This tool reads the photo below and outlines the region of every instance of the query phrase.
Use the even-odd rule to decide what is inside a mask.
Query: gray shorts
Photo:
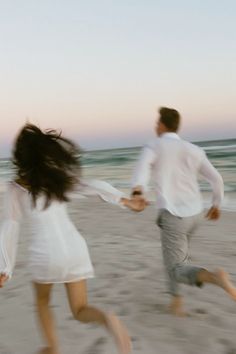
[[[157,220],[157,224],[161,230],[161,239],[163,258],[164,264],[166,268],[169,279],[170,293],[175,296],[179,296],[179,283],[182,283],[190,285],[202,286],[203,285],[197,281],[197,274],[205,268],[191,265],[187,262],[189,261],[188,245],[190,237],[194,234],[199,225],[199,224],[202,219],[202,213],[189,217],[179,217],[172,215],[169,211],[162,209],[159,213]]]

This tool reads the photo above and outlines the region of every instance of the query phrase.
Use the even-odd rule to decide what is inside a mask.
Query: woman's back
[[[15,182],[10,182],[6,198],[8,201],[8,223],[20,223],[22,218],[26,219],[29,226],[29,231],[31,235],[29,247],[29,269],[33,279],[42,283],[57,282],[66,282],[92,276],[93,276],[93,270],[85,241],[71,221],[67,212],[67,203],[56,200],[52,200],[48,207],[45,209],[45,196],[43,195],[38,197],[35,204],[33,205],[31,196],[27,189]],[[17,242],[16,238],[13,238],[13,242]]]

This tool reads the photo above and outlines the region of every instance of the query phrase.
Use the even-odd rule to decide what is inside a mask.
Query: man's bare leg
[[[210,272],[206,270],[202,270],[198,273],[197,277],[197,281],[201,282],[202,283],[208,283],[213,284],[220,287],[227,292],[232,299],[236,301],[236,289],[230,280],[229,275],[228,273],[221,269],[214,272]]]
[[[172,299],[171,304],[170,302],[169,309],[170,313],[176,316],[180,317],[184,317],[188,314],[183,310],[183,297],[181,296],[173,296]]]
[[[223,270],[218,270],[214,272],[210,272],[206,270],[202,269],[197,275],[197,281],[200,283],[207,283],[215,285],[221,288],[227,292],[232,299],[236,301],[236,289],[230,280],[228,273]],[[187,315],[187,314],[183,309],[183,298],[180,296],[173,296],[171,303],[169,307],[170,312],[176,316],[183,317]]]

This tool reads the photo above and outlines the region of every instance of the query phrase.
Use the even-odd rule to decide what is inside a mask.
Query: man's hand
[[[131,199],[135,197],[139,197],[143,198],[143,191],[141,186],[137,186],[133,188],[131,194]]]
[[[0,274],[0,288],[4,286],[4,283],[8,280],[8,276],[4,274]]]
[[[209,210],[206,215],[206,219],[207,218],[210,220],[218,220],[220,217],[220,209],[218,207],[212,206]]]

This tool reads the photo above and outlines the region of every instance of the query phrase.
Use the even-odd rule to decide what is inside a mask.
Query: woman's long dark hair
[[[53,199],[61,201],[68,201],[67,192],[71,191],[75,185],[79,182],[80,160],[79,162],[80,152],[79,147],[71,141],[61,136],[62,135],[54,130],[47,130],[43,132],[36,126],[32,124],[26,124],[19,133],[16,139],[13,151],[13,163],[16,167],[17,179],[25,185],[32,196],[34,206],[38,196],[44,194],[46,197],[45,209]]]

